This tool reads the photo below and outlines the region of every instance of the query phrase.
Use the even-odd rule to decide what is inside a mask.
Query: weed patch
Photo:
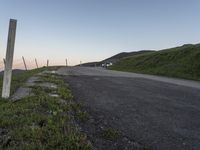
[[[77,111],[75,115],[76,119],[78,119],[80,121],[84,122],[88,120],[89,120],[89,114],[87,112],[83,111],[78,111],[78,113]]]
[[[105,128],[107,129],[103,129],[100,134],[101,134],[102,137],[109,140],[117,140],[115,139],[119,138],[120,134],[119,131],[116,130],[112,128]]]

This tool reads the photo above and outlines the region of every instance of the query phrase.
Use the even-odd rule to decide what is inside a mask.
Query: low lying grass
[[[4,144],[3,142],[2,148],[13,149],[71,149],[69,150],[76,149],[88,149],[91,147],[87,143],[86,137],[70,125],[70,117],[66,113],[70,109],[69,105],[60,104],[57,99],[43,94],[41,91],[37,91],[37,96],[34,96],[23,99],[14,103],[8,102],[1,103],[0,108],[0,128],[4,128],[4,129],[8,130],[8,134],[5,137],[9,139],[4,139]]]
[[[50,75],[46,74],[46,75],[41,76],[43,81],[46,82],[48,82],[56,84],[58,87],[56,91],[57,94],[60,95],[61,98],[66,99],[73,99],[73,97],[70,90],[69,89],[68,85],[64,82],[60,76],[56,75]]]
[[[52,97],[47,94],[52,91],[42,87],[38,86],[33,87],[34,96],[27,97],[20,100],[14,102],[7,100],[0,100],[0,129],[4,129],[4,133],[0,135],[0,140],[1,144],[0,149],[9,149],[13,150],[18,149],[22,150],[31,149],[55,149],[78,150],[90,150],[92,145],[88,144],[87,138],[84,133],[79,132],[72,122],[72,116],[69,115],[73,108],[73,105],[71,105],[72,97],[73,99],[71,92],[62,80],[62,79],[53,75],[49,75],[47,74],[41,78],[47,82],[56,83],[58,87],[57,92],[60,97],[56,97]],[[64,99],[65,103],[60,102],[60,98]],[[23,75],[27,77],[29,75]],[[23,81],[25,81],[24,77]],[[18,80],[22,81],[22,79]]]
[[[170,49],[154,52],[138,55],[131,57],[124,58],[120,60],[109,69],[132,72],[148,74],[160,75],[165,76],[182,78],[196,80],[200,80],[200,60],[199,62],[200,56],[200,44],[196,44],[198,45],[185,45],[183,46]]]
[[[80,121],[83,122],[85,122],[89,120],[89,114],[85,111],[80,111],[80,108],[77,112],[76,110],[75,118]]]
[[[106,139],[111,140],[117,140],[115,139],[119,138],[120,134],[119,131],[116,130],[112,128],[106,128],[101,131],[101,136]]]

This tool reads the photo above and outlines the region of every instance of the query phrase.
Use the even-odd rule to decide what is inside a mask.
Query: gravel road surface
[[[155,76],[106,70],[101,68],[77,67],[63,67],[56,72],[59,74],[66,75],[65,78],[71,87],[77,101],[83,102],[85,106],[86,106],[95,113],[96,112],[103,114],[110,125],[123,133],[128,137],[146,145],[151,146],[156,150],[200,150],[200,82]]]

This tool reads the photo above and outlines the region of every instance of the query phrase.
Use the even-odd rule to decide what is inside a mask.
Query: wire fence
[[[53,60],[42,60],[40,59],[38,60],[34,58],[32,59],[26,59],[26,57],[24,57],[24,62],[22,58],[18,58],[13,60],[13,67],[11,68],[16,69],[21,69],[26,70],[26,68],[27,66],[27,70],[29,70],[34,69],[38,67],[38,68],[46,66],[62,66],[66,65],[66,63],[64,59],[63,62],[58,63],[57,61],[57,63]],[[5,66],[5,63],[3,58],[1,61],[0,59],[0,71],[3,71]],[[26,64],[26,67],[25,66]]]

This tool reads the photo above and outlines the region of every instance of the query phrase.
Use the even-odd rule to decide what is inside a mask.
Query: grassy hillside
[[[82,64],[82,66],[92,67],[97,66],[102,66],[100,65],[106,62],[110,62],[114,63],[123,58],[136,55],[141,54],[150,53],[155,51],[149,50],[142,50],[142,51],[126,52],[122,52],[113,56],[110,57],[106,59],[99,62],[91,62]]]
[[[151,50],[143,50],[141,51],[127,52],[123,52],[115,55],[102,61],[102,62],[107,61],[118,60],[123,58],[132,56],[140,54],[145,54],[146,53],[155,52]]]
[[[196,44],[198,45],[186,45],[179,47],[164,50],[143,54],[137,55],[120,59],[118,62],[113,65],[110,69],[124,71],[141,73],[150,74],[161,75],[165,76],[183,78],[196,80],[200,80],[200,44]]]

